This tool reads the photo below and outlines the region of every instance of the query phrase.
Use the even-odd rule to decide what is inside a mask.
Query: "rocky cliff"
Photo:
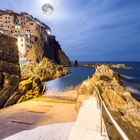
[[[56,41],[55,36],[53,36],[51,35],[46,38],[45,37],[41,32],[40,34],[40,38],[36,42],[32,48],[28,50],[27,54],[25,56],[29,61],[34,62],[40,62],[43,58],[47,58],[58,64],[65,66],[70,66],[70,61],[66,54],[64,52],[61,48],[59,43],[60,42]]]
[[[102,98],[109,109],[111,113],[117,122],[124,131],[128,136],[131,139],[139,140],[140,136],[140,103],[137,101],[132,97],[130,92],[126,90],[126,89],[121,82],[119,78],[119,74],[115,72],[107,66],[105,65],[101,65],[103,66],[98,66],[95,73],[92,78],[91,78],[84,82],[83,83],[79,89],[78,94],[77,102],[76,104],[76,108],[79,109],[84,99],[88,98],[90,96],[95,96],[95,87],[97,87],[100,93]],[[110,139],[117,140],[117,139],[121,139],[117,132],[113,126],[112,123],[104,112],[103,114],[109,135]]]
[[[25,101],[32,98],[37,97],[43,94],[45,90],[45,86],[42,82],[40,78],[41,77],[29,75],[25,77],[26,76],[21,77],[20,75],[19,56],[18,52],[17,39],[10,36],[4,35],[5,34],[0,34],[0,108],[1,108],[20,102]]]
[[[20,72],[19,61],[18,52],[17,41],[16,39],[6,35],[2,34],[0,34],[0,108],[2,108],[8,99],[14,91],[18,88],[20,77]]]
[[[51,52],[47,52],[47,59],[44,55],[44,49],[39,49],[40,45],[39,46],[34,48],[34,53],[30,54],[30,58],[35,59],[39,63],[31,63],[25,66],[23,67],[25,68],[20,68],[19,63],[19,55],[17,43],[17,39],[7,35],[1,34],[0,35],[0,108],[6,107],[11,105],[25,101],[34,98],[41,96],[45,92],[46,86],[44,82],[45,81],[60,77],[69,74],[69,70],[61,65],[54,63],[53,56],[56,60],[60,60],[56,63],[59,63],[66,64],[65,59],[62,63],[60,57],[58,56],[62,53],[59,51],[55,55],[53,50],[52,49],[53,57],[52,56],[51,58]],[[52,48],[59,47],[55,50],[61,50],[60,46],[55,45],[50,48]],[[53,60],[49,60],[52,58],[53,59]],[[50,59],[48,59],[49,56]],[[55,42],[54,40],[53,43]],[[40,43],[42,42],[37,42]]]
[[[41,81],[46,81],[50,80],[64,76],[68,75],[70,72],[67,68],[62,66],[63,65],[58,65],[54,63],[52,63],[54,62],[46,58],[43,58],[43,60],[41,60],[41,62],[37,64],[33,63],[27,64],[27,65],[23,67],[22,74],[25,75],[36,75],[40,77]]]

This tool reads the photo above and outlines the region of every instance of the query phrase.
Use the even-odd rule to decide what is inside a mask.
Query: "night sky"
[[[21,11],[25,11],[44,22],[50,26],[52,30],[52,32],[60,43],[62,48],[71,59],[99,61],[140,61],[140,0],[0,0],[0,9],[4,10],[9,9],[19,12]],[[53,15],[49,16],[44,15],[41,10],[41,6],[48,1],[54,5],[54,11]]]

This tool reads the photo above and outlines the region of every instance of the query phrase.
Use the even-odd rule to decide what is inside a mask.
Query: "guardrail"
[[[105,125],[102,120],[103,120],[103,115],[102,114],[103,108],[104,108],[108,116],[117,130],[121,136],[124,140],[129,140],[129,138],[127,136],[118,124],[112,116],[105,104],[101,96],[99,91],[95,85],[96,96],[97,95],[100,102],[101,103],[98,102],[99,105],[101,110],[101,134],[102,136],[102,131],[103,125]]]

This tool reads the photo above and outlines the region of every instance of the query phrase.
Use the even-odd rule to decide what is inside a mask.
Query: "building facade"
[[[27,51],[34,46],[35,43],[40,40],[41,34],[50,35],[51,31],[49,27],[40,21],[36,18],[33,18],[32,16],[25,12],[17,13],[14,12],[9,10],[5,10],[7,11],[0,11],[0,32],[16,37],[18,41],[18,46],[20,55],[23,57],[24,57]]]

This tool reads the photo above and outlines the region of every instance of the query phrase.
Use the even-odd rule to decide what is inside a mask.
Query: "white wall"
[[[26,51],[26,48],[25,37],[21,36],[18,36],[18,47],[19,53],[22,53],[20,54],[25,55]]]

